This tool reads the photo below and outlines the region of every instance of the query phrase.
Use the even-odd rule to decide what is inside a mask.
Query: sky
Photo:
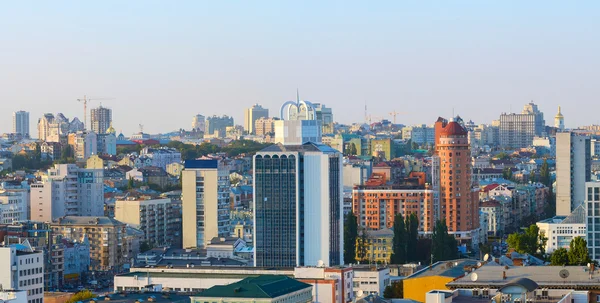
[[[230,115],[242,126],[244,109],[258,103],[270,109],[271,115],[277,115],[282,102],[294,99],[298,88],[301,98],[333,107],[334,120],[341,123],[365,122],[365,106],[374,119],[392,119],[389,112],[398,111],[397,124],[432,124],[438,116],[449,117],[454,113],[477,123],[490,123],[503,112],[518,112],[532,99],[545,114],[547,124],[551,124],[560,104],[568,127],[600,123],[597,107],[600,90],[600,1],[196,1],[10,1],[2,3],[0,13],[0,133],[12,131],[12,111],[29,110],[32,136],[37,136],[37,120],[46,112],[63,112],[68,118],[78,117],[83,121],[83,106],[76,100],[84,96],[115,99],[90,101],[89,107],[103,106],[112,108],[114,129],[128,135],[137,132],[141,123],[145,132],[154,133],[190,128],[193,115]]]

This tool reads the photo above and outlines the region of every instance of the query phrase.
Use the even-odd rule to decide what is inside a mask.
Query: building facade
[[[255,122],[260,118],[269,118],[269,113],[268,109],[264,108],[260,104],[256,104],[251,107],[246,109],[244,113],[244,130],[249,134],[256,134],[255,129]]]
[[[29,138],[30,136],[29,113],[30,112],[22,111],[18,111],[13,113],[13,134],[18,134],[22,136],[22,138]]]
[[[170,246],[176,242],[176,238],[181,237],[177,226],[178,218],[180,218],[180,213],[174,206],[170,199],[141,199],[131,198],[126,200],[117,200],[115,203],[115,219],[116,219],[144,232],[143,241],[155,247]]]
[[[584,205],[580,205],[568,216],[557,216],[536,222],[541,234],[542,232],[547,239],[545,249],[545,253],[549,254],[553,253],[556,249],[561,248],[569,249],[572,240],[577,237],[587,238],[586,225],[586,208]]]
[[[230,189],[229,172],[218,160],[186,160],[182,174],[182,204],[183,244],[184,248],[203,248],[207,245],[209,240],[215,237],[225,237],[229,235],[230,231],[230,197],[229,193]]]
[[[197,130],[195,131],[204,132],[205,130],[205,116],[198,114],[194,116],[192,120],[192,130]]]
[[[343,264],[343,200],[342,155],[337,151],[321,144],[307,143],[301,145],[283,145],[279,144],[267,147],[254,156],[254,226],[255,266],[315,266],[321,261],[327,266]]]
[[[208,117],[205,123],[206,124],[205,131],[206,134],[219,137],[220,138],[225,138],[226,134],[226,130],[227,126],[233,126],[234,122],[233,117],[225,115],[221,117],[216,116]]]
[[[254,133],[258,136],[264,136],[269,135],[274,136],[275,132],[275,122],[279,120],[280,119],[274,118],[258,118],[255,122],[254,129]]]
[[[330,134],[334,133],[334,122],[333,117],[332,108],[327,107],[323,104],[318,103],[314,103],[313,105],[315,109],[316,116],[316,120],[320,121],[322,129],[322,134]]]
[[[0,190],[0,224],[13,224],[14,222],[23,221],[27,220],[29,215],[28,204],[29,206],[29,192],[25,189],[18,189],[14,190]]]
[[[585,187],[585,183],[591,181],[591,142],[590,137],[577,135],[570,132],[565,132],[556,134],[556,215],[568,216],[576,207],[584,203],[586,192]]]
[[[42,253],[38,251],[34,251],[30,246],[24,245],[12,245],[8,247],[0,247],[0,270],[3,274],[0,275],[0,283],[3,289],[7,289],[27,291],[27,303],[43,303],[44,293],[44,262]]]
[[[97,108],[91,109],[90,122],[91,120],[91,131],[97,134],[105,134],[107,130],[111,127],[112,119],[112,110],[101,106]]]
[[[501,146],[512,148],[525,148],[531,145],[535,136],[542,136],[544,132],[545,124],[543,113],[539,111],[537,105],[533,103],[525,104],[523,111],[519,114],[512,113],[508,114],[504,113],[500,116],[500,123],[499,132],[500,138],[499,142]]]

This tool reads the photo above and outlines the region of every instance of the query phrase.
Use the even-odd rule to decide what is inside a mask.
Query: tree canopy
[[[347,264],[356,262],[356,246],[358,234],[358,228],[357,217],[351,211],[346,217],[344,224],[344,262]]]
[[[540,233],[539,227],[535,224],[531,224],[528,228],[525,229],[523,233],[513,233],[508,236],[507,242],[509,246],[519,253],[526,253],[537,256],[541,256],[545,250],[547,239],[543,233]]]
[[[436,223],[432,236],[432,254],[433,258],[432,262],[442,261],[456,259],[458,258],[458,247],[457,242],[454,236],[448,234],[447,226],[445,220],[439,221],[439,219]]]
[[[404,219],[401,213],[395,214],[394,221],[393,230],[394,234],[393,238],[392,253],[390,259],[390,263],[395,264],[402,264],[406,263],[407,259],[407,253],[406,249],[407,243],[407,238]]]

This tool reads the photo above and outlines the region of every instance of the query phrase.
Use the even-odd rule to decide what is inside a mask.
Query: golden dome
[[[109,128],[106,131],[107,134],[116,134],[116,130],[113,128],[112,123],[111,121]]]

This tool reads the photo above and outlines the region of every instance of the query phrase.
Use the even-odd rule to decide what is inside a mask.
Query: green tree
[[[512,170],[508,167],[505,167],[503,170],[503,178],[507,180],[512,180],[513,176]]]
[[[131,190],[131,189],[135,188],[135,183],[133,177],[130,177],[128,181],[127,188],[127,189]]]
[[[569,253],[567,249],[561,247],[561,248],[556,249],[552,254],[550,258],[551,265],[556,266],[562,266],[569,265]]]
[[[508,154],[504,152],[501,152],[497,154],[493,157],[500,160],[508,159],[509,157],[509,155]]]
[[[540,169],[540,182],[547,186],[547,187],[552,188],[552,187],[548,162],[547,163],[547,159],[544,159],[544,161]]]
[[[384,298],[388,299],[392,298],[396,299],[400,299],[403,298],[403,285],[402,280],[401,280],[397,282],[393,282],[384,289],[384,295],[383,293]]]
[[[411,262],[418,261],[418,250],[417,252],[418,233],[419,223],[416,214],[412,213],[406,219],[405,227],[406,229],[406,254],[407,262]]]
[[[572,240],[570,244],[570,248],[568,253],[569,265],[585,265],[591,261],[588,253],[587,244],[586,240],[582,237],[577,237]]]
[[[406,232],[404,219],[401,213],[397,213],[394,218],[393,232],[394,232],[392,248],[392,253],[390,259],[390,264],[402,264],[406,263],[407,257],[406,252],[407,240],[407,236]]]
[[[535,183],[536,182],[535,173],[533,170],[531,171],[530,172],[529,176],[529,180],[531,183]]]
[[[540,233],[540,231],[536,224],[532,224],[527,228],[525,229],[523,233],[513,233],[508,236],[507,241],[508,245],[512,248],[519,253],[527,253],[531,255],[540,256],[545,250],[547,239],[543,233]]]
[[[88,300],[86,299],[91,299],[97,297],[89,290],[84,290],[79,292],[78,292],[72,296],[69,300],[66,301],[66,303],[75,303],[81,301]]]
[[[458,258],[458,247],[456,239],[452,236],[448,234],[448,231],[445,220],[438,220],[433,231],[432,236],[432,254],[433,258],[432,262],[450,260]]]
[[[358,228],[357,217],[351,211],[346,217],[344,224],[344,262],[347,264],[352,263],[356,263],[356,246],[358,234]]]
[[[350,145],[350,149],[349,154],[352,155],[357,155],[358,152],[357,149],[356,145],[353,141]]]

